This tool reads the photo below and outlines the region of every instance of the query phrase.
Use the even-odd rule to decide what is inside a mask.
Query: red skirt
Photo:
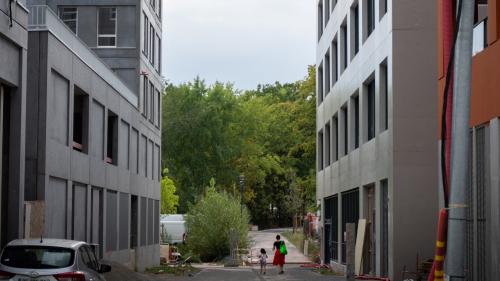
[[[275,253],[273,261],[273,265],[284,265],[285,263],[285,255],[281,254],[279,249],[277,249]]]

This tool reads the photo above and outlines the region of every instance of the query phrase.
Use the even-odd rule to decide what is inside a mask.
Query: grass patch
[[[283,236],[298,249],[302,252],[304,251],[304,242],[306,238],[304,234],[301,229],[297,229],[294,234],[292,231],[286,231],[282,233]],[[319,256],[320,250],[320,246],[318,241],[313,239],[308,239],[308,256],[313,262],[317,262],[320,260]]]
[[[147,273],[154,274],[168,274],[178,276],[182,276],[191,275],[196,273],[200,271],[189,264],[184,264],[186,265],[178,266],[162,265],[155,267],[145,269]]]
[[[320,268],[314,269],[314,272],[316,272],[322,275],[337,276],[342,276],[344,275],[340,273],[332,270],[330,268],[326,268],[322,267]]]

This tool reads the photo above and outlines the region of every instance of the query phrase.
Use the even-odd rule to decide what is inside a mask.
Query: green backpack
[[[287,249],[285,244],[284,241],[281,241],[280,248],[280,253],[283,255],[287,255]]]

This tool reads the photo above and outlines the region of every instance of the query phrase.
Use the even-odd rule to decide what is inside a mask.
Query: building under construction
[[[317,71],[317,158],[318,162],[317,183],[317,198],[321,205],[321,257],[323,262],[342,269],[346,261],[346,223],[357,223],[359,219],[366,219],[367,224],[361,273],[386,277],[399,281],[404,270],[415,271],[417,256],[421,259],[432,258],[438,211],[438,167],[437,126],[438,112],[435,92],[437,87],[436,46],[437,10],[436,2],[428,0],[418,1],[351,0],[347,1],[319,0],[317,19],[318,40],[316,61]]]
[[[500,90],[500,44],[498,40],[500,36],[500,0],[481,0],[475,2],[473,38],[472,83],[470,122],[470,161],[469,168],[470,172],[469,183],[467,187],[467,213],[465,259],[465,273],[467,281],[476,281],[497,280],[500,273],[498,266],[500,259],[500,249],[498,245],[500,241],[500,180]],[[443,1],[438,1],[438,74],[440,109],[443,105],[443,95],[446,82],[446,67],[449,56],[450,37],[445,34],[443,26],[451,21],[445,17]]]

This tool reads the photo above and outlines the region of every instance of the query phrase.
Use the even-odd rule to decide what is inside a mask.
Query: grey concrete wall
[[[37,147],[30,150],[30,161],[34,166],[25,177],[41,179],[36,181],[31,181],[28,192],[39,199],[44,199],[48,207],[46,219],[48,223],[59,226],[52,229],[46,228],[47,235],[64,238],[77,238],[101,244],[103,257],[126,263],[130,260],[130,213],[129,208],[130,194],[157,201],[160,197],[159,179],[145,176],[146,168],[145,164],[158,159],[137,148],[137,138],[139,134],[153,144],[160,145],[160,133],[158,129],[143,125],[143,117],[137,109],[106,83],[106,77],[99,77],[93,71],[50,32],[41,32],[31,31],[29,44],[35,46],[36,54],[30,57],[30,65],[40,70],[29,86],[29,97],[38,97],[33,111],[28,114],[30,120],[45,120],[31,125],[34,130],[34,138],[29,140],[28,146]],[[88,153],[79,152],[72,148],[73,132],[73,94],[76,86],[89,96]],[[118,151],[118,161],[116,165],[106,163],[107,121],[108,112],[114,112],[118,117],[117,141]],[[155,214],[146,209],[145,218],[139,216],[139,225],[144,224],[144,237],[153,236],[155,230],[153,222],[148,224],[149,214],[154,218]],[[137,173],[137,157],[141,152],[147,160],[138,169],[144,171],[144,175]],[[159,263],[159,251],[156,259],[150,258],[144,265],[150,266]],[[155,257],[154,248],[148,247],[152,252],[143,251],[144,255]],[[151,166],[146,173],[152,173]],[[82,212],[84,204],[87,208]],[[129,138],[135,137],[135,141]]]
[[[367,210],[366,191],[364,187],[373,185],[375,189],[376,242],[375,249],[376,253],[375,272],[379,276],[382,269],[381,256],[382,244],[381,211],[381,180],[388,180],[389,198],[389,278],[397,281],[405,264],[410,271],[414,270],[417,253],[422,258],[432,258],[438,206],[437,150],[435,145],[437,138],[437,100],[435,96],[436,83],[435,20],[435,3],[431,1],[412,3],[405,1],[388,1],[389,7],[387,14],[381,14],[380,1],[375,1],[375,28],[370,36],[366,36],[366,1],[357,1],[361,8],[360,49],[356,56],[348,43],[348,58],[352,58],[347,67],[333,86],[324,86],[325,98],[317,109],[317,131],[323,130],[328,122],[332,123],[333,117],[337,115],[340,127],[343,122],[341,108],[347,104],[348,113],[349,141],[348,145],[349,153],[317,173],[317,200],[355,188],[360,188],[359,207],[360,218],[366,218]],[[342,45],[340,33],[341,24],[352,22],[351,7],[356,1],[339,1],[333,11],[317,46],[316,64],[320,66],[335,37],[340,39],[337,44]],[[375,139],[368,140],[367,90],[366,83],[375,79]],[[359,148],[354,147],[353,133],[354,123],[354,108],[351,98],[359,94],[360,113],[359,120]],[[382,64],[386,64],[388,79],[388,129],[384,130],[383,113],[385,108],[381,94],[384,89]],[[343,132],[342,128],[339,132],[339,154],[343,156]],[[351,23],[347,28],[350,35],[354,34]],[[340,220],[338,242],[342,237]],[[342,207],[339,203],[339,219],[342,215]],[[335,61],[335,55],[330,52],[330,57]],[[331,148],[332,160],[335,149]],[[335,73],[335,69],[324,73]],[[332,129],[332,144],[334,138]]]
[[[405,265],[411,270],[415,270],[415,258],[418,253],[421,258],[432,258],[434,254],[434,244],[438,214],[438,169],[436,141],[438,138],[437,119],[438,121],[436,92],[437,86],[437,69],[436,64],[437,58],[436,41],[437,13],[434,1],[405,2],[393,1],[393,91],[398,94],[393,95],[394,156],[394,177],[392,194],[394,213],[392,218],[394,227],[393,253],[395,258],[393,275],[399,273]],[[408,243],[408,237],[412,237],[412,243]]]
[[[0,247],[12,239],[23,237],[24,201],[25,146],[26,110],[27,49],[28,45],[27,37],[27,22],[28,14],[23,1],[16,3],[10,3],[10,1],[0,1],[0,67],[0,84],[3,84],[7,96],[5,109],[8,113],[8,123],[9,131],[2,143],[8,143],[7,152],[4,156],[9,156],[3,167],[9,180],[3,182],[2,189],[7,190],[5,199],[6,204],[1,211],[4,218],[1,223],[0,232]],[[12,9],[12,14],[10,14],[9,4]],[[12,26],[10,23],[12,17]]]

